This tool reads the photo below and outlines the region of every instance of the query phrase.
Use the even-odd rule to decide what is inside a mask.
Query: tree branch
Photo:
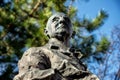
[[[69,6],[68,5],[68,10],[67,13],[69,17],[70,14],[71,7],[72,5],[74,0],[71,0]]]
[[[29,15],[32,15],[38,8],[42,2],[43,1],[39,0],[32,10]]]

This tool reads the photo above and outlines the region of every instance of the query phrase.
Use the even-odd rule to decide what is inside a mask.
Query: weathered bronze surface
[[[72,25],[70,20],[65,14],[61,13],[57,13],[55,14],[49,18],[45,31],[46,34],[49,38],[49,42],[45,45],[41,47],[33,47],[29,49],[26,51],[25,52],[22,57],[19,61],[18,64],[19,70],[19,74],[14,77],[14,80],[99,80],[98,77],[93,74],[87,70],[87,67],[80,61],[81,55],[80,51],[75,49],[69,48],[69,41],[72,35]]]

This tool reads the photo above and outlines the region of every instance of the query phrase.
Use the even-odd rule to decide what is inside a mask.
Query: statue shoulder
[[[44,53],[43,48],[44,47],[32,47],[28,49],[24,52],[23,56],[25,56],[32,55],[38,53]]]
[[[27,55],[31,56],[35,55],[35,56],[39,55],[37,56],[43,56],[44,55],[48,57],[50,57],[54,55],[48,47],[44,46],[40,47],[33,47],[29,48],[26,52],[25,50],[24,56],[28,56]]]
[[[43,47],[32,47],[28,49],[24,52],[24,53],[20,60],[19,61],[19,62],[24,61],[30,61],[32,57],[33,58],[35,57],[38,58],[36,57],[46,56],[46,55],[43,50]]]
[[[46,64],[47,66],[48,62],[45,61],[50,61],[47,59],[49,59],[46,55],[45,53],[44,55],[43,49],[42,51],[43,47],[32,47],[28,49],[24,52],[24,53],[20,60],[18,61],[18,65],[20,73],[24,72],[28,70],[30,66],[34,67],[37,66],[38,67],[39,65],[39,69],[40,68],[39,64],[36,63]]]
[[[24,61],[31,62],[31,59],[35,58],[33,59],[39,59],[44,56],[45,58],[49,58],[51,55],[50,50],[49,50],[45,47],[41,46],[43,47],[32,47],[25,51],[23,55],[20,60],[20,61]]]

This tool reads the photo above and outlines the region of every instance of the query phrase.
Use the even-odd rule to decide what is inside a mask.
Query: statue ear
[[[47,36],[48,31],[45,29],[44,28],[44,32]]]
[[[46,36],[48,36],[49,39],[50,37],[48,33],[48,30],[46,29],[44,29],[44,32]]]

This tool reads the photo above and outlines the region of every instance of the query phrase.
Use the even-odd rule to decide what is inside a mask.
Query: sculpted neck
[[[69,40],[61,41],[55,38],[51,38],[50,40],[49,38],[49,42],[51,42],[52,44],[52,42],[56,45],[60,45],[62,48],[62,46],[69,47]]]

